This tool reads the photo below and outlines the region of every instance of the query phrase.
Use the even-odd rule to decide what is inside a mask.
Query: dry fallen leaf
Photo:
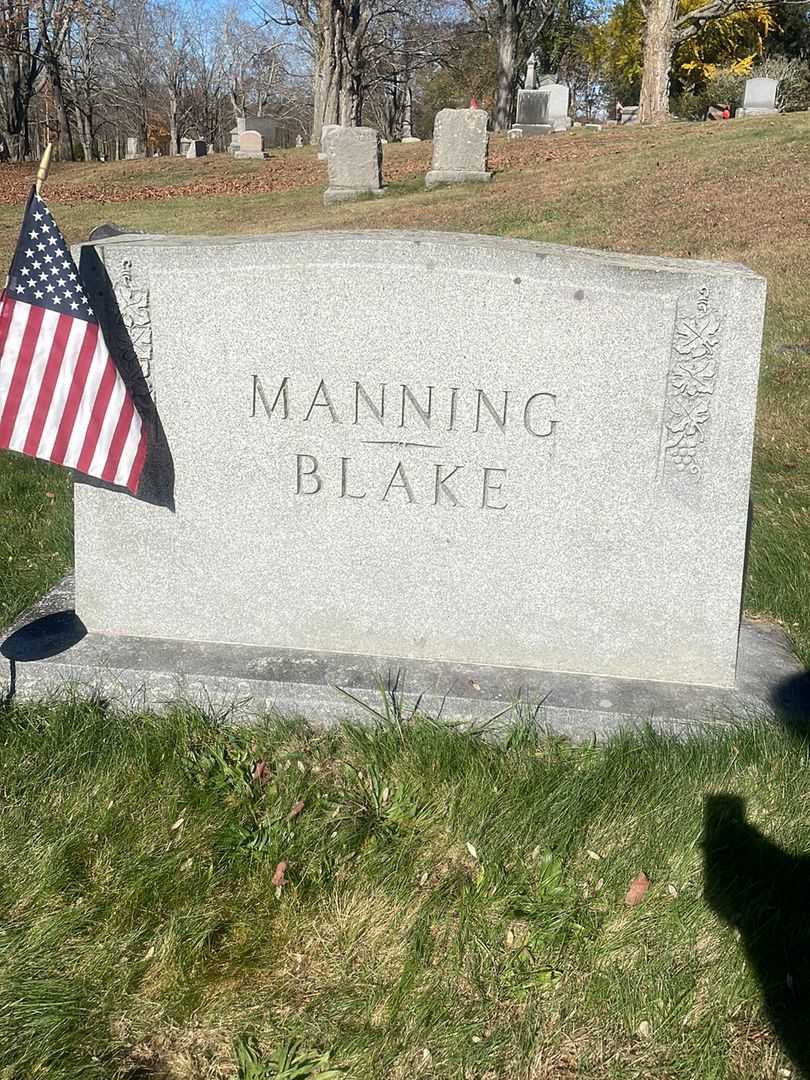
[[[625,904],[629,906],[634,906],[641,902],[650,886],[650,882],[643,870],[637,876],[630,885],[625,897]]]
[[[651,1032],[651,1028],[649,1022],[644,1020],[638,1025],[637,1033],[641,1039],[649,1039]]]
[[[305,808],[305,804],[303,800],[300,800],[294,803],[288,815],[288,819],[292,819],[298,816]]]
[[[601,861],[602,856],[593,850],[587,849],[586,854],[589,858],[595,861]]]
[[[285,875],[287,867],[286,861],[280,861],[277,865],[270,883],[276,888],[280,889],[286,884]]]
[[[476,849],[470,842],[466,842],[466,848],[471,857],[475,860],[479,859],[478,858],[478,854]]]
[[[252,780],[262,784],[266,783],[268,780],[270,775],[270,771],[266,761],[262,760],[258,760],[254,765],[251,775]]]
[[[170,831],[174,832],[178,830],[183,826],[184,822],[184,814],[172,824]]]

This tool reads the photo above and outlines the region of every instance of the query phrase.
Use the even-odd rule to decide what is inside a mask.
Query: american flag
[[[72,256],[50,212],[39,194],[33,190],[26,206],[22,229],[5,290],[0,296],[0,446],[71,468],[136,493],[146,453],[146,433],[130,394],[109,353]]]

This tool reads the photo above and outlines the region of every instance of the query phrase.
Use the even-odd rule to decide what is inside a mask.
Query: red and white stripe
[[[5,295],[0,300],[0,446],[59,464],[136,492],[146,453],[146,436],[133,401],[109,354],[98,324],[22,302]]]

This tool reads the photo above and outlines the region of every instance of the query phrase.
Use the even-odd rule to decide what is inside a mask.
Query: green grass
[[[734,933],[706,902],[702,847],[704,800],[714,792],[745,797],[750,818],[781,846],[801,845],[806,834],[807,748],[777,731],[742,729],[678,743],[650,734],[617,739],[604,748],[576,747],[520,728],[501,746],[424,721],[322,732],[282,720],[244,729],[180,708],[164,718],[116,716],[99,703],[7,708],[2,717],[0,853],[0,1059],[3,1078],[230,1077],[238,1054],[262,1065],[255,1078],[277,1075],[271,1055],[298,1054],[301,1080],[328,1068],[361,1080],[391,1077],[606,1078],[778,1078],[786,1064],[760,1019],[758,983],[746,966]],[[757,882],[734,878],[735,854],[720,851],[709,874],[750,890]],[[638,907],[624,904],[626,889],[642,869],[653,884]],[[280,862],[287,863],[282,887],[273,883]]]
[[[64,470],[7,452],[0,454],[0,626],[8,625],[15,615],[30,605],[70,568],[72,556],[72,527],[71,482],[69,474]]]

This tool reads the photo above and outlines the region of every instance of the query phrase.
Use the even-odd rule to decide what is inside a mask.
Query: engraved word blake
[[[502,510],[508,508],[502,491],[508,470],[498,467],[472,468],[468,466],[440,463],[409,465],[410,476],[402,460],[397,462],[393,472],[388,464],[383,476],[371,492],[366,491],[367,481],[356,476],[352,458],[340,457],[339,475],[334,476],[334,489],[341,499],[363,500],[370,496],[375,501],[455,507],[471,506],[486,510]],[[324,490],[324,467],[313,454],[299,452],[296,456],[295,479],[295,494],[301,496],[316,496]],[[417,468],[419,472],[418,480],[414,479]]]
[[[276,390],[267,393],[258,375],[252,377],[252,398],[251,417],[256,417],[260,406],[268,419],[299,419],[305,422],[319,420],[334,424],[360,424],[362,420],[370,420],[383,427],[405,428],[409,423],[416,423],[436,434],[458,430],[471,430],[474,434],[486,429],[496,430],[505,435],[509,426],[523,428],[532,436],[543,439],[553,436],[558,423],[555,415],[557,396],[547,390],[519,397],[507,389],[491,394],[479,388],[462,393],[459,387],[438,388],[432,385],[424,386],[418,396],[406,383],[390,387],[383,382],[373,394],[357,380],[353,382],[350,389],[339,396],[331,391],[322,378],[314,391],[293,395],[289,376],[285,376]]]

